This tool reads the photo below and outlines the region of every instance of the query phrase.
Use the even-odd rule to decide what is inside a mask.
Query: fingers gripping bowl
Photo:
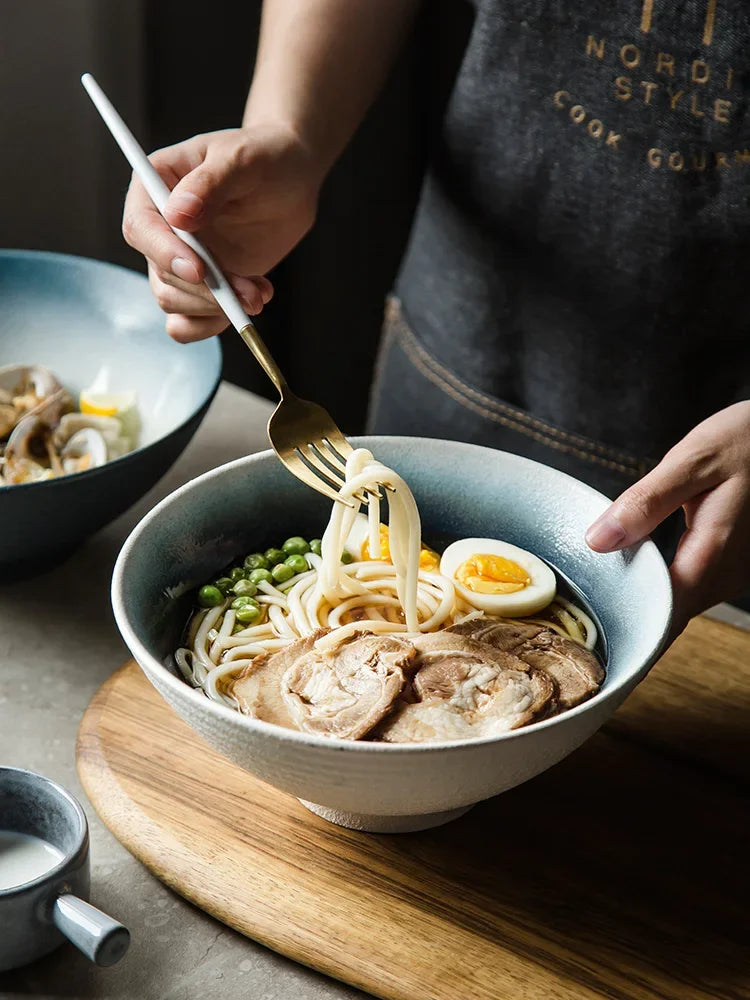
[[[117,561],[113,582],[113,603],[119,628],[140,666],[168,703],[208,742],[236,764],[301,800],[328,819],[361,829],[389,831],[420,829],[448,820],[476,802],[517,785],[555,764],[595,732],[643,677],[656,658],[667,633],[671,612],[671,591],[666,567],[652,542],[613,556],[593,554],[583,541],[586,528],[609,503],[603,496],[565,475],[522,458],[471,445],[409,438],[362,439],[382,462],[396,469],[410,485],[421,513],[423,538],[496,537],[536,554],[577,586],[598,619],[607,643],[606,680],[593,698],[559,715],[507,733],[477,739],[415,744],[341,741],[286,729],[246,716],[188,686],[173,661],[196,588],[245,551],[250,552],[295,530],[315,538],[330,516],[330,505],[292,478],[270,452],[246,458],[204,475],[162,501],[134,530]]]

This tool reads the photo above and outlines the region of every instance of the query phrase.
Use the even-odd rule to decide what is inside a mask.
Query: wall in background
[[[107,82],[111,96],[137,132],[143,130],[145,119],[144,3],[137,0],[2,0],[0,50],[0,186],[2,201],[0,216],[0,243],[6,247],[55,250],[98,257],[132,265],[140,263],[123,245],[119,230],[122,197],[128,183],[129,168],[103,128],[79,81],[82,73],[88,70]]]

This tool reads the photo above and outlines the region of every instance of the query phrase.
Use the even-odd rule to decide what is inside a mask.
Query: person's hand
[[[654,469],[620,496],[588,530],[586,540],[591,548],[599,552],[612,552],[641,540],[669,515],[682,506],[686,525],[670,570],[675,597],[675,612],[672,633],[676,637],[692,617],[723,600],[735,597],[750,584],[750,401],[743,401],[718,412],[701,423],[667,453]]]
[[[258,314],[274,293],[271,283],[264,275],[280,261],[310,229],[315,218],[321,178],[310,152],[292,129],[272,122],[256,126],[204,134],[156,152],[149,158],[172,192],[165,213],[170,225],[197,234],[213,254],[249,313]],[[206,269],[200,258],[175,235],[158,212],[135,175],[125,202],[122,231],[127,242],[148,259],[150,286],[161,308],[167,313],[167,331],[175,339],[183,343],[205,338],[220,332],[228,323],[203,281]]]

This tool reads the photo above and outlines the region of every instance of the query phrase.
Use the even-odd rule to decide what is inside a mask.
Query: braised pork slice
[[[312,650],[297,658],[282,679],[282,696],[295,726],[303,731],[336,738],[357,740],[369,733],[392,708],[403,688],[417,654],[413,644],[397,636],[357,635],[329,650]]]
[[[416,668],[413,680],[413,686],[417,696],[423,700],[433,697],[450,699],[455,697],[460,700],[462,693],[468,694],[481,685],[481,680],[463,690],[465,668],[472,664],[477,679],[483,677],[487,671],[494,673],[500,668],[528,673],[528,665],[512,653],[494,648],[465,636],[457,635],[445,630],[421,635],[412,641],[417,653]],[[465,703],[458,701],[457,705],[462,709],[473,706],[470,701]]]
[[[316,640],[328,633],[329,629],[322,629],[295,641],[275,653],[258,655],[250,665],[240,670],[225,686],[226,693],[234,697],[241,712],[250,716],[291,729],[297,728],[282,695],[282,678],[300,657],[310,652]]]
[[[508,619],[484,617],[471,620],[451,626],[445,631],[465,636],[474,640],[487,643],[500,650],[512,651],[525,641],[533,638],[541,632],[545,630],[543,626],[526,622],[521,619]]]
[[[547,672],[558,684],[559,711],[563,711],[580,703],[596,692],[604,679],[604,672],[596,656],[574,640],[561,636],[552,629],[515,619],[479,618],[451,627],[447,631],[458,633],[491,645],[498,649],[510,651],[529,665]]]
[[[527,640],[521,645],[515,648],[514,653],[531,666],[544,671],[554,679],[558,688],[559,711],[567,710],[592,696],[599,688],[604,678],[604,671],[597,657],[591,652],[571,639],[560,636],[552,630],[543,629],[539,634]]]
[[[372,738],[387,742],[422,742],[490,736],[518,728],[555,710],[556,684],[545,672],[534,669],[514,655],[458,634],[444,631],[419,637],[413,641],[418,653],[417,669],[412,682],[413,692],[419,700],[410,704],[401,698],[395,710],[377,729]]]

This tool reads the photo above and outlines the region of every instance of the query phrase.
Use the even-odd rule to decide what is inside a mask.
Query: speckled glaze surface
[[[193,436],[217,388],[221,366],[220,347],[216,339],[193,345],[178,345],[165,334],[162,313],[155,304],[145,277],[120,267],[88,259],[50,253],[0,250],[0,366],[15,364],[40,364],[51,369],[73,394],[88,386],[103,367],[109,368],[112,388],[136,390],[142,421],[141,446],[135,452],[86,473],[35,484],[0,488],[0,580],[31,575],[66,557],[87,537],[137,501],[166,471]]]
[[[85,899],[89,892],[89,842],[86,818],[79,804],[61,786],[40,775],[21,769],[0,767],[0,829],[41,837],[64,853],[64,858],[56,867],[33,881],[14,889],[0,890],[0,972],[24,965],[48,953],[64,942],[65,938],[53,923],[52,912],[55,901],[62,893],[72,893]]]
[[[606,498],[568,476],[523,458],[473,445],[424,439],[388,437],[360,439],[379,459],[397,470],[410,484],[422,515],[423,537],[497,537],[535,552],[576,584],[600,618],[609,648],[606,682],[596,697],[564,714],[503,736],[470,741],[413,746],[327,740],[255,721],[209,700],[178,677],[172,659],[190,607],[189,591],[212,576],[238,554],[260,549],[292,534],[321,536],[331,505],[293,478],[269,452],[236,461],[197,478],[161,502],[132,532],[117,561],[113,581],[113,605],[118,625],[137,662],[168,703],[212,746],[257,777],[313,805],[325,817],[352,828],[398,831],[422,828],[449,820],[456,811],[522,783],[559,761],[595,732],[644,676],[657,657],[669,627],[672,603],[668,571],[651,541],[619,554],[598,555],[585,546],[585,529],[608,505]]]

